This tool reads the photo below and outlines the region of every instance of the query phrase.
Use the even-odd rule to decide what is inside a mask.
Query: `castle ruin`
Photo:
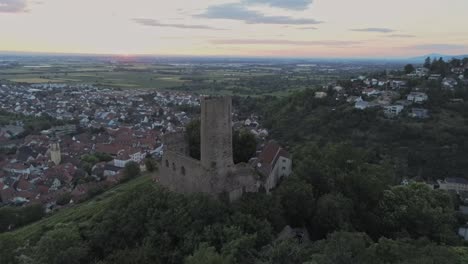
[[[164,136],[164,149],[160,174],[160,183],[173,191],[181,193],[206,193],[214,195],[227,194],[231,201],[240,198],[244,192],[257,192],[260,185],[258,177],[255,171],[250,165],[243,163],[235,165],[233,161],[232,136],[232,101],[230,97],[201,97],[201,160],[192,159],[189,155],[189,150],[188,141],[185,133],[181,132],[168,134]]]

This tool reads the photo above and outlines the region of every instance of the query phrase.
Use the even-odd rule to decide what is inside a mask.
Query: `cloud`
[[[27,2],[26,0],[0,0],[0,13],[17,13],[26,12]]]
[[[342,47],[346,46],[357,45],[361,42],[351,41],[327,40],[321,41],[295,41],[291,40],[269,39],[220,39],[218,40],[213,40],[210,42],[214,44],[225,45],[286,45],[309,46],[337,46]]]
[[[257,11],[250,10],[240,4],[232,3],[219,5],[211,6],[206,9],[204,13],[194,16],[197,17],[213,19],[224,19],[242,21],[249,24],[272,24],[295,25],[307,25],[318,24],[323,23],[314,19],[306,18],[295,18],[287,16],[269,16]]]
[[[244,2],[248,4],[264,4],[268,5],[272,7],[276,7],[285,9],[298,10],[303,10],[308,8],[313,2],[313,0],[245,0]]]
[[[364,32],[373,32],[384,33],[388,33],[395,32],[395,30],[387,28],[363,28],[359,29],[351,29],[351,31]]]
[[[425,50],[444,51],[450,50],[454,50],[467,49],[468,47],[467,45],[451,44],[420,44],[422,45],[417,45],[409,47],[410,49]]]
[[[225,29],[216,28],[208,26],[202,25],[191,25],[187,24],[169,23],[162,23],[158,21],[153,19],[141,18],[134,18],[133,21],[141,25],[147,26],[160,27],[169,27],[183,29],[200,29],[219,30],[223,30]]]
[[[304,30],[316,30],[319,28],[315,27],[309,26],[311,27],[301,27],[297,29]]]
[[[407,34],[389,34],[391,35],[387,35],[387,37],[398,38],[412,38],[416,37],[415,35]]]

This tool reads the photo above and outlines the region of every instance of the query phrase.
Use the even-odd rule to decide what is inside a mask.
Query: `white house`
[[[133,161],[137,163],[139,163],[144,159],[146,155],[143,152],[130,149],[123,151],[119,152],[117,156],[114,160],[114,166],[120,167],[123,168],[129,162]]]
[[[403,111],[404,107],[403,105],[392,105],[384,107],[384,114],[387,116],[392,117],[397,116]]]
[[[464,226],[459,228],[458,231],[458,235],[464,239],[466,241],[468,241],[468,225],[466,225]]]
[[[315,98],[316,98],[320,99],[325,98],[327,97],[327,93],[325,92],[315,92]]]
[[[457,193],[461,192],[468,191],[468,180],[467,180],[463,178],[453,177],[455,178],[446,178],[445,180],[441,181],[439,180],[438,182],[440,189],[444,190],[453,191],[457,192]]]
[[[416,103],[422,103],[428,100],[428,97],[426,93],[420,92],[412,92],[407,96],[407,100]]]
[[[267,142],[268,143],[260,154],[256,162],[256,169],[259,173],[265,177],[264,186],[267,192],[268,192],[277,186],[281,179],[285,178],[290,176],[292,172],[292,161],[289,154],[286,150],[282,148],[274,141]]]
[[[356,110],[357,109],[363,110],[366,109],[370,107],[370,103],[366,101],[356,101],[355,106]]]

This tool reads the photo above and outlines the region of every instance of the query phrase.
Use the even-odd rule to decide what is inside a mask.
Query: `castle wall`
[[[225,174],[229,169],[233,167],[232,136],[232,102],[230,97],[203,97],[201,100],[201,162],[203,167],[215,171],[219,174]]]
[[[160,183],[173,191],[181,193],[192,193],[197,192],[210,193],[212,190],[209,176],[202,167],[199,161],[172,151],[165,151],[164,153],[160,170]]]
[[[166,150],[175,152],[186,155],[189,155],[189,146],[187,137],[185,132],[177,132],[173,133],[170,133],[163,136],[163,140],[165,147]]]
[[[234,165],[232,147],[232,103],[230,97],[203,97],[201,101],[202,110],[201,115],[201,162],[189,157],[188,144],[185,133],[174,133],[164,136],[164,152],[160,169],[160,183],[173,191],[181,193],[205,193],[216,195],[223,193],[227,193],[231,201],[238,199],[246,192],[257,192],[260,184],[253,168],[246,164],[240,164]]]

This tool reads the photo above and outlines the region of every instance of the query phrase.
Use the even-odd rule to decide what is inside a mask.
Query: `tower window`
[[[169,162],[166,158],[165,164],[166,162],[166,167],[169,167]]]
[[[181,169],[181,174],[184,175],[186,174],[186,171],[184,166],[182,166]]]

